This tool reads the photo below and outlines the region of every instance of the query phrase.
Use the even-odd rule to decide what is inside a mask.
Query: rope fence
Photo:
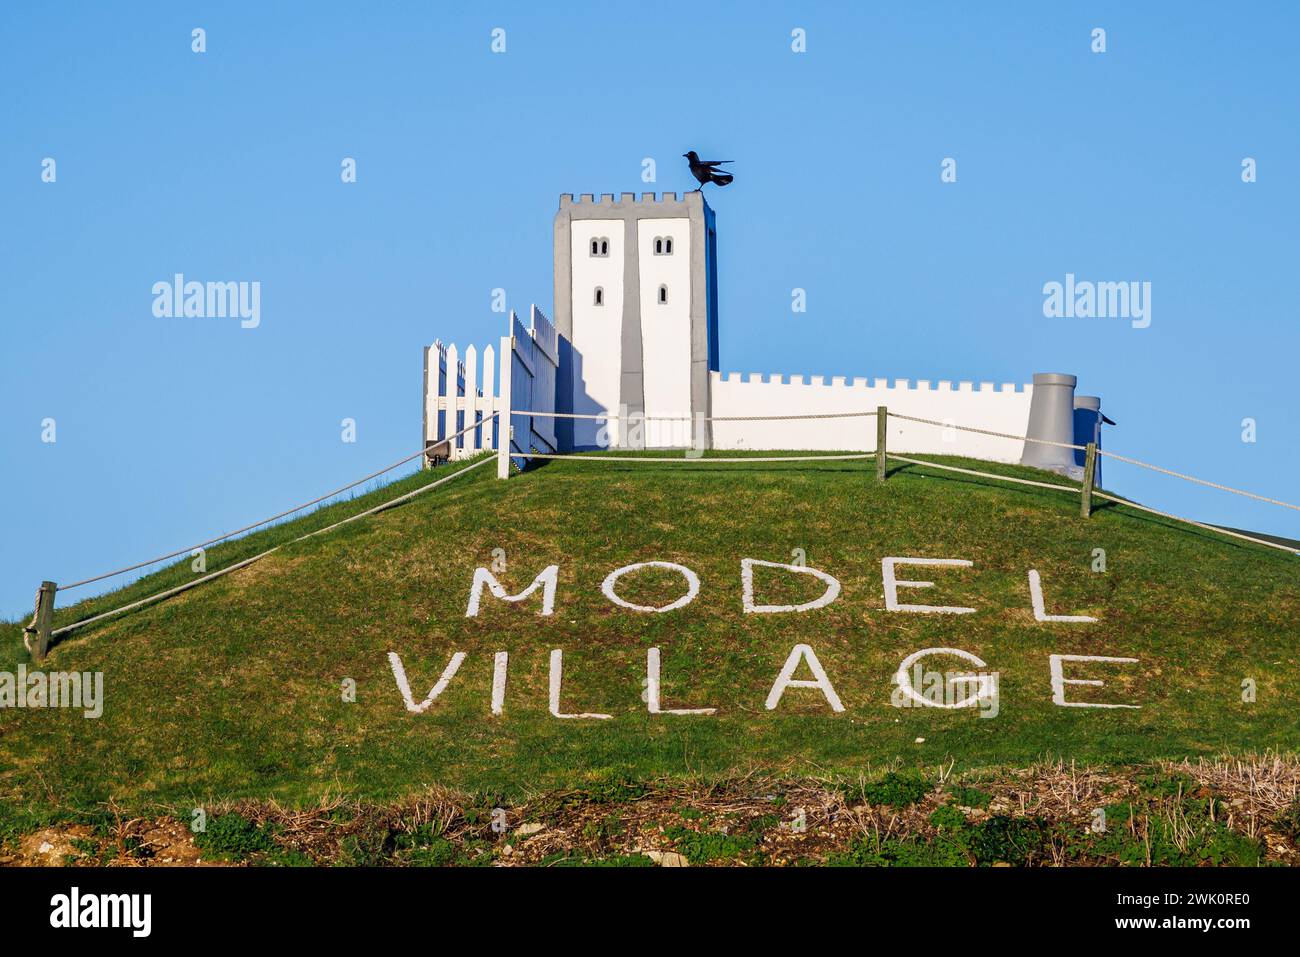
[[[1095,454],[1204,486],[1293,510],[1300,511],[1300,505],[1290,503],[1185,474],[1148,463],[1097,447]],[[1087,446],[997,432],[890,412],[889,417],[961,431],[1082,451],[1087,451]]]
[[[606,421],[698,421],[702,422],[811,420],[874,417],[878,415],[877,411],[859,411],[836,413],[821,413],[739,416],[666,416],[638,413],[622,416],[609,413],[584,414],[547,411],[520,411],[516,410],[515,414],[549,418]]]
[[[965,426],[958,425],[948,422],[889,412],[888,416],[892,418],[977,434],[1070,449],[1080,451],[1085,451],[1087,446],[1011,434]]]
[[[50,631],[49,636],[54,638],[91,624],[165,599],[250,565],[276,552],[311,538],[337,529],[350,523],[378,513],[456,479],[481,466],[493,461],[489,455],[445,477],[322,528],[314,530],[212,573],[125,605]],[[23,640],[29,652],[34,652],[26,634]]]
[[[533,453],[522,456],[528,458],[647,464],[764,463],[803,461],[843,461],[876,458],[877,452],[835,455],[661,458],[660,457]],[[519,413],[557,418],[600,420],[630,419],[662,421],[742,421],[824,419],[878,416],[878,410],[840,413],[709,417],[595,414],[544,412]],[[1093,453],[1194,483],[1300,512],[1298,505],[1188,475],[1095,447]],[[947,429],[1086,452],[1089,446],[1018,435],[892,412],[885,412],[888,417]],[[1079,494],[1083,487],[1030,480],[904,457],[895,453],[889,457],[908,464],[1027,486]],[[1099,498],[1193,526],[1279,550],[1295,553],[1295,549],[1277,543],[1177,516],[1104,493],[1093,489],[1091,494]]]
[[[863,453],[793,456],[694,456],[677,458],[591,454],[520,453],[518,457],[548,460],[558,459],[598,462],[647,464],[681,464],[764,463],[877,459],[877,476],[884,481],[886,457],[911,465],[1020,485],[1082,495],[1082,511],[1085,517],[1091,513],[1091,498],[1095,497],[1174,521],[1292,554],[1300,554],[1294,547],[1175,515],[1105,493],[1093,487],[1095,457],[1103,456],[1190,482],[1300,512],[1298,505],[1192,476],[1098,448],[1093,444],[1083,445],[1018,435],[894,412],[882,408],[875,411],[714,417],[594,414],[543,412],[521,412],[517,414],[560,418],[598,420],[712,421],[808,420],[879,416],[976,434],[1085,452],[1088,457],[1083,483],[1079,486],[1030,480],[907,457],[887,452],[884,446],[885,429],[878,429],[877,450]]]
[[[32,621],[24,630],[23,641],[29,653],[39,660],[44,658],[50,642],[57,637],[88,625],[168,598],[247,566],[283,548],[384,510],[446,483],[494,459],[488,457],[452,474],[325,527],[305,534],[214,572],[119,607],[55,629],[52,622],[56,594],[185,555],[265,526],[357,487],[427,454],[429,450],[427,443],[425,448],[344,486],[270,517],[208,540],[161,556],[61,586],[52,581],[43,582],[37,593],[35,611]],[[448,442],[486,425],[489,418],[475,422],[441,441]],[[37,646],[33,648],[33,636]]]
[[[66,591],[188,554],[235,537],[244,533],[270,524],[280,519],[318,504],[361,485],[412,461],[426,454],[426,448],[418,451],[364,477],[311,500],[259,521],[200,543],[182,548],[164,555],[68,584],[58,586],[58,591]],[[449,437],[447,441],[456,438],[482,426],[482,422],[478,422]]]
[[[267,525],[357,487],[429,453],[429,446],[351,483],[275,515],[192,546],[62,586],[46,580],[38,590],[34,620],[24,631],[24,642],[34,657],[43,658],[50,640],[83,627],[165,599],[248,566],[284,548],[380,512],[443,485],[495,459],[502,477],[509,473],[508,458],[658,465],[698,465],[875,460],[877,481],[885,482],[889,457],[908,465],[1081,496],[1081,516],[1089,517],[1093,497],[1221,535],[1298,555],[1295,547],[1197,521],[1129,501],[1094,488],[1098,455],[1207,487],[1300,512],[1299,505],[1192,476],[1100,449],[1093,443],[1081,445],[1017,435],[893,412],[882,406],[872,411],[741,416],[673,416],[596,414],[498,409],[493,415],[508,422],[510,415],[606,421],[645,420],[712,422],[816,420],[856,418],[877,418],[876,448],[868,452],[766,456],[719,456],[691,455],[668,457],[516,451],[511,447],[512,429],[501,429],[500,450],[456,472],[325,527],[304,534],[227,567],[122,606],[55,629],[52,620],[55,594],[185,555]],[[886,449],[886,421],[890,418],[977,434],[1086,452],[1086,464],[1081,485],[1037,481],[893,454]],[[451,450],[453,441],[488,424],[488,416],[438,441]],[[34,649],[30,637],[38,638]]]
[[[1198,478],[1103,450],[1099,448],[1097,454],[1200,485],[1242,496],[1259,501],[1293,510],[1300,511],[1300,505],[1290,503]]]
[[[1167,519],[1182,522],[1206,530],[1297,555],[1296,548],[1248,535],[1228,529],[1199,522],[1155,509],[1094,489],[1093,496],[1127,507],[1152,514]],[[913,459],[893,454],[892,459],[914,465],[989,479],[1077,494],[1081,491],[1080,487],[1055,483],[1040,482],[963,468],[922,460]]]
[[[1079,494],[1080,488],[1076,486],[1036,481],[974,470],[933,462],[905,457],[895,453],[888,456],[892,459],[912,465],[928,467],[950,472],[985,478],[992,478],[1016,484],[1067,492],[1071,494]]]
[[[1289,546],[1247,535],[1233,530],[1207,524],[1165,512],[1102,492],[1095,492],[1097,497],[1131,508],[1167,519],[1177,521],[1219,534],[1240,539],[1293,554],[1300,554],[1295,547]]]
[[[765,463],[811,461],[840,461],[874,459],[877,453],[873,452],[798,456],[707,457],[703,456],[677,457],[619,456],[602,454],[580,454],[520,453],[519,457],[534,459],[601,462],[628,462],[642,464],[676,464]]]

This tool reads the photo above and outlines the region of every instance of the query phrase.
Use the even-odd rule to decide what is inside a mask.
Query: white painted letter
[[[625,566],[610,573],[600,587],[604,595],[615,604],[635,611],[661,613],[671,611],[689,604],[698,594],[700,583],[698,578],[692,570],[680,564],[660,561],[649,561]],[[688,587],[686,594],[670,604],[660,607],[638,605],[630,603],[620,598],[614,591],[614,584],[626,573],[648,567],[656,567],[669,569],[679,572],[686,580]]]
[[[456,652],[439,679],[423,702],[417,705],[413,698],[400,656],[396,653],[388,652],[388,658],[398,689],[401,694],[407,710],[413,713],[422,713],[440,696],[456,673],[466,656],[463,652]]]
[[[882,569],[886,610],[931,614],[966,614],[975,612],[975,608],[954,606],[935,606],[904,604],[898,602],[897,591],[898,587],[925,588],[933,587],[934,583],[929,581],[908,581],[896,579],[895,566],[901,564],[936,566],[973,567],[972,561],[957,559],[942,559],[887,557],[882,560]]]
[[[1094,617],[1083,615],[1046,615],[1040,576],[1037,570],[1030,569],[1028,575],[1031,597],[1031,601],[1035,620],[1041,622],[1066,622],[1093,623],[1098,620]]]
[[[1078,685],[1103,686],[1104,681],[1092,679],[1064,679],[1062,663],[1066,661],[1082,662],[1137,663],[1138,659],[1121,657],[1066,655],[1052,654],[1050,660],[1051,685],[1053,692],[1053,703],[1062,707],[1095,708],[1118,709],[1116,708],[1137,709],[1141,706],[1118,704],[1071,702],[1065,699],[1065,685],[1069,684]]]
[[[965,684],[974,686],[974,691],[962,700],[950,704],[928,700],[915,690],[908,670],[922,658],[933,655],[950,655],[964,659],[979,668],[987,667],[986,663],[978,657],[961,649],[951,648],[928,648],[914,653],[903,660],[893,679],[903,695],[920,706],[947,709],[957,709],[976,706],[983,700],[992,699],[996,692],[996,679],[991,675],[960,676],[948,678],[949,687]],[[928,681],[922,683],[928,685]]]
[[[742,557],[741,565],[743,613],[765,613],[800,612],[824,607],[834,601],[840,593],[841,585],[835,578],[819,570],[805,566],[780,563]],[[797,573],[810,575],[826,583],[826,588],[822,596],[812,601],[797,605],[780,606],[776,605],[754,605],[753,570],[754,565],[788,570]]]
[[[502,715],[506,683],[508,660],[508,653],[504,651],[495,653],[492,690],[491,697],[491,714],[496,715]]]
[[[564,719],[611,719],[612,715],[600,713],[560,713],[560,703],[562,682],[563,654],[562,649],[553,649],[550,656],[549,693],[549,710],[554,717]]]
[[[660,676],[660,648],[652,647],[647,650],[647,701],[649,714],[699,715],[710,715],[716,713],[716,708],[684,709],[661,709],[660,696],[661,681]]]
[[[835,712],[844,712],[844,708],[812,648],[805,644],[798,644],[792,650],[774,684],[765,703],[766,710],[774,710],[779,703],[786,689],[790,687],[811,687],[820,689]],[[793,675],[799,664],[800,660],[806,658],[809,666],[814,676],[814,680],[794,680]]]
[[[482,588],[486,584],[492,595],[498,599],[511,602],[519,602],[530,596],[539,586],[543,586],[543,605],[540,615],[552,615],[557,582],[558,565],[549,565],[539,574],[527,588],[515,595],[509,595],[488,568],[478,567],[475,572],[466,613],[466,617],[474,617],[478,615]]]

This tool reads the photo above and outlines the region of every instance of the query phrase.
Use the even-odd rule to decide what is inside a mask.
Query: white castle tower
[[[877,409],[888,410],[886,445],[891,452],[949,455],[1027,464],[1077,477],[1083,473],[1082,452],[1070,447],[1099,441],[1103,416],[1097,396],[1077,396],[1075,375],[1037,372],[1030,383],[858,377],[720,372],[715,214],[698,191],[678,194],[562,195],[554,221],[554,326],[534,305],[527,326],[513,313],[498,348],[460,350],[437,342],[426,349],[424,430],[428,461],[494,447],[503,452],[498,474],[508,474],[507,460],[522,468],[534,456],[604,447],[871,452],[877,443]],[[849,361],[871,343],[849,336],[835,355]],[[556,418],[555,412],[592,416],[581,419]]]
[[[560,420],[559,437],[561,448],[597,447],[599,430],[607,426],[609,444],[624,447],[677,447],[710,442],[708,423],[693,420],[711,414],[710,373],[718,370],[716,239],[714,214],[699,191],[678,198],[675,193],[653,194],[603,194],[597,202],[593,194],[562,195],[554,223],[555,322],[561,348],[557,411],[627,417],[605,424],[590,420]],[[635,427],[641,415],[647,417],[642,429]]]

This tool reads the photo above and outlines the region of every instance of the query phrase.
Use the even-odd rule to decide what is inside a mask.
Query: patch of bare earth
[[[480,804],[459,793],[437,787],[401,804],[383,806],[328,798],[312,809],[290,809],[271,802],[231,802],[209,810],[209,818],[234,811],[270,832],[277,849],[316,863],[412,863],[412,850],[436,843],[444,850],[437,863],[490,863],[496,866],[532,866],[642,855],[658,866],[688,866],[681,842],[693,832],[718,838],[739,837],[745,853],[723,855],[706,863],[730,866],[816,864],[870,836],[881,840],[935,837],[932,812],[944,805],[956,806],[972,825],[996,816],[1035,818],[1056,825],[1058,834],[1086,836],[1099,807],[1137,801],[1153,773],[1192,783],[1165,799],[1143,803],[1143,816],[1176,814],[1181,798],[1212,798],[1226,827],[1262,843],[1266,863],[1300,864],[1295,828],[1285,822],[1300,800],[1300,759],[1270,756],[1248,759],[1183,761],[1124,768],[1082,768],[1062,763],[966,775],[957,783],[944,768],[931,775],[929,791],[905,808],[870,803],[868,778],[856,782],[776,779],[752,775],[711,783],[654,782],[612,790],[551,792],[502,809]],[[47,828],[24,836],[0,855],[0,865],[194,866],[229,863],[205,858],[183,821],[166,816],[121,820],[105,834],[83,824]],[[958,785],[982,792],[984,807],[960,806],[953,793]],[[1045,865],[1066,863],[1066,847],[1053,845]],[[1137,835],[1151,823],[1135,818],[1117,823]],[[372,857],[357,861],[356,847],[372,848]],[[263,855],[252,863],[276,863]]]

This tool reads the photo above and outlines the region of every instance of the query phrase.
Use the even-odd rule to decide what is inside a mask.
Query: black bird
[[[719,186],[725,186],[731,183],[734,178],[732,174],[717,168],[722,165],[734,161],[708,161],[700,160],[696,152],[692,150],[682,156],[688,159],[691,173],[700,184],[696,191],[702,190],[702,186],[711,182]]]

